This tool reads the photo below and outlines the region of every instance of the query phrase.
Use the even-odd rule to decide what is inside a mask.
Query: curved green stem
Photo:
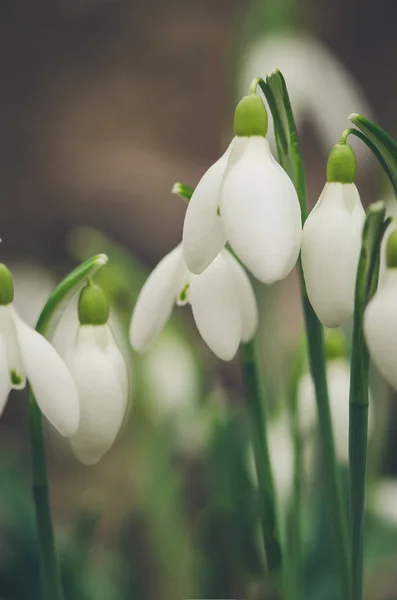
[[[315,389],[320,431],[329,486],[330,508],[334,524],[335,537],[337,544],[335,555],[338,561],[341,591],[341,597],[345,600],[350,599],[350,563],[346,509],[344,504],[340,479],[337,466],[326,375],[326,367],[322,327],[314,312],[307,295],[301,263],[299,259],[299,273],[301,293],[308,341],[308,348],[310,367]],[[291,105],[285,81],[281,73],[277,70],[264,80],[260,80],[259,84],[266,97],[274,120],[275,132],[279,161],[292,180],[296,188],[301,208],[302,224],[306,220],[308,209],[304,167]]]
[[[349,118],[358,129],[351,128],[348,134],[352,134],[361,139],[369,148],[378,160],[382,168],[390,180],[390,181],[397,196],[397,142],[392,138],[380,127],[362,115],[356,114],[352,114]]]
[[[363,559],[365,496],[367,457],[368,411],[369,397],[368,391],[369,381],[369,354],[365,343],[363,329],[363,318],[365,307],[377,288],[379,270],[381,241],[388,222],[384,222],[385,212],[385,205],[381,201],[370,207],[363,232],[362,245],[356,279],[354,319],[350,384],[349,407],[349,451],[350,473],[351,554],[352,560],[352,600],[361,600],[363,592]]]
[[[261,524],[266,556],[267,570],[273,582],[279,590],[282,586],[282,554],[277,517],[277,506],[275,489],[272,471],[267,433],[267,414],[263,388],[257,363],[256,346],[254,340],[242,345],[241,352],[242,367],[246,390],[252,435],[256,471],[258,480]]]
[[[49,496],[47,467],[46,463],[44,438],[41,413],[31,389],[29,395],[30,427],[30,438],[32,462],[32,490],[34,502],[38,536],[43,596],[47,600],[62,600],[63,596],[60,573],[54,538]],[[47,333],[49,325],[54,314],[59,305],[69,293],[107,262],[107,257],[103,255],[98,255],[83,263],[68,275],[55,289],[49,297],[41,313],[36,326],[36,330],[43,335]]]

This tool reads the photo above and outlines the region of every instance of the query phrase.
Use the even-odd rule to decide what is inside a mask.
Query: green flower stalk
[[[30,393],[30,420],[32,471],[32,489],[35,508],[39,547],[43,598],[47,600],[63,600],[63,595],[59,567],[54,538],[49,496],[47,467],[46,463],[44,438],[41,412],[36,400],[33,387]],[[50,323],[58,307],[66,297],[108,261],[106,255],[98,255],[83,263],[68,275],[51,294],[45,305],[37,322],[36,331],[43,335],[47,334]]]
[[[302,299],[308,343],[308,349],[310,369],[314,383],[319,420],[319,426],[329,489],[331,515],[334,523],[335,540],[337,544],[336,553],[340,581],[341,597],[347,600],[350,596],[350,563],[346,509],[344,504],[336,457],[327,385],[323,330],[310,302],[307,293],[301,263],[299,259],[299,273]],[[264,81],[259,79],[258,83],[266,97],[274,120],[278,156],[282,166],[291,178],[297,191],[301,209],[302,223],[306,221],[308,212],[306,187],[304,169],[293,115],[286,85],[282,74],[277,70]]]
[[[377,288],[380,262],[380,247],[384,231],[388,223],[384,221],[385,215],[385,205],[380,202],[370,206],[364,228],[362,239],[362,245],[356,281],[354,319],[349,406],[349,451],[350,473],[350,510],[352,577],[352,600],[361,600],[363,593],[363,558],[366,468],[368,426],[369,384],[369,354],[364,340],[363,319],[366,306]]]

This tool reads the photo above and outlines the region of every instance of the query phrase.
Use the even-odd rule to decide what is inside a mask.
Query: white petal
[[[2,336],[0,336],[0,415],[2,414],[5,407],[6,402],[11,389],[11,386],[9,372],[7,361],[7,354],[5,342]]]
[[[105,325],[108,331],[108,342],[106,350],[106,354],[119,378],[121,388],[125,397],[128,398],[130,389],[128,372],[125,358],[124,357],[109,326]]]
[[[305,222],[302,239],[302,262],[307,290],[310,301],[319,319],[328,327],[337,327],[351,316],[354,306],[354,295],[356,275],[361,246],[362,229],[365,219],[365,214],[355,184],[327,183],[319,200]]]
[[[15,311],[11,305],[4,306],[0,306],[0,332],[4,340],[6,350],[7,364],[11,385],[15,389],[23,389],[26,384],[26,377],[18,342],[16,329],[13,316]]]
[[[78,389],[81,405],[81,413],[80,424],[77,433],[70,439],[72,450],[82,463],[89,465],[97,463],[109,449],[115,440],[123,422],[127,405],[127,397],[122,388],[119,375],[114,368],[106,352],[96,345],[95,334],[82,326],[78,336],[78,340],[74,357],[69,364]]]
[[[80,410],[78,395],[72,376],[65,363],[52,346],[44,337],[28,326],[14,313],[14,319],[22,359],[27,376],[40,409],[45,416],[62,435],[69,437],[77,430],[79,424]]]
[[[301,237],[301,217],[299,201],[294,187],[288,176],[272,156],[267,141],[258,135],[249,139],[247,147],[239,161],[228,171],[221,194],[221,216],[227,237],[238,257],[259,280],[265,283],[271,283],[287,276],[296,263],[299,253]]]
[[[392,387],[397,390],[397,309],[397,269],[387,269],[383,284],[378,290],[366,308],[364,315],[364,330],[367,344],[373,361],[379,371]]]
[[[204,340],[216,355],[223,360],[230,360],[234,357],[242,337],[243,324],[239,292],[234,275],[222,252],[201,275],[192,275],[190,286],[190,300],[195,321],[200,333]]]
[[[188,205],[185,217],[183,231],[183,249],[185,262],[191,272],[199,274],[210,264],[223,248],[227,240],[224,232],[221,219],[218,215],[218,207],[220,203],[220,193],[226,171],[240,157],[242,150],[246,144],[246,138],[234,138],[225,153],[208,169],[199,182]]]
[[[226,251],[223,254],[231,269],[236,280],[242,314],[242,341],[246,342],[250,340],[256,332],[258,324],[258,312],[256,300],[253,288],[248,276],[243,268],[233,256],[230,252]]]
[[[135,306],[130,327],[130,343],[137,352],[144,352],[162,330],[170,316],[174,304],[179,282],[179,276],[183,266],[182,249],[180,244],[161,260],[149,276],[141,291]]]

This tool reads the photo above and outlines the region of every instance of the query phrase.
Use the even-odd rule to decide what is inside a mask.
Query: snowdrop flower
[[[386,248],[386,271],[383,282],[367,306],[364,313],[364,331],[367,345],[373,361],[378,370],[390,385],[397,390],[397,370],[396,366],[397,346],[397,230],[394,230],[388,237]]]
[[[216,257],[228,241],[238,257],[257,279],[265,283],[271,283],[287,276],[297,261],[301,239],[301,217],[299,201],[294,186],[286,173],[273,157],[266,136],[268,125],[267,111],[260,97],[252,93],[240,101],[236,109],[234,125],[236,136],[223,156],[209,168],[198,184],[188,205],[183,230],[183,251],[187,266],[193,273],[200,274]]]
[[[308,297],[320,321],[328,327],[338,327],[352,315],[354,307],[355,282],[361,246],[362,231],[365,219],[365,213],[354,181],[356,170],[356,160],[352,148],[347,144],[338,144],[331,152],[327,167],[327,182],[317,203],[304,224],[302,239],[302,262]]]
[[[232,360],[241,341],[245,342],[252,338],[257,328],[257,307],[253,290],[247,274],[228,250],[223,250],[200,276],[189,272],[184,261],[182,246],[178,246],[163,258],[150,275],[142,289],[133,313],[130,330],[130,340],[134,350],[143,353],[163,329],[171,314],[175,301],[178,305],[191,304],[193,315],[201,336],[214,353],[223,360]]]
[[[87,465],[96,464],[113,444],[122,425],[126,413],[129,391],[128,375],[125,361],[117,345],[108,323],[109,311],[108,303],[100,286],[88,282],[80,294],[78,305],[79,326],[73,342],[64,350],[65,358],[75,381],[79,396],[81,408],[80,426],[70,439],[72,451],[80,461]]]
[[[0,414],[3,410],[8,396],[11,389],[24,389],[27,378],[40,409],[53,426],[64,436],[69,437],[75,433],[79,425],[80,413],[79,401],[75,384],[71,375],[66,365],[50,343],[41,335],[25,323],[19,316],[13,306],[14,291],[11,273],[3,263],[0,267]]]

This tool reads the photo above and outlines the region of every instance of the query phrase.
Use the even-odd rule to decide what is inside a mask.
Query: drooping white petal
[[[120,384],[124,395],[128,399],[129,391],[129,380],[127,368],[125,359],[109,326],[107,325],[104,326],[107,330],[108,341],[106,349],[106,353],[113,366],[113,367],[119,378]]]
[[[7,352],[5,342],[3,336],[0,336],[0,415],[1,415],[5,407],[8,396],[11,390],[10,378],[7,359]]]
[[[132,347],[138,352],[144,352],[164,327],[171,314],[175,299],[179,282],[179,276],[183,267],[182,248],[179,244],[175,249],[165,256],[158,264],[149,276],[141,291],[135,306],[130,327],[130,339]]]
[[[362,231],[365,219],[365,214],[355,184],[327,183],[316,205],[305,222],[302,238],[302,263],[307,290],[310,301],[319,319],[328,327],[337,327],[351,316],[354,308],[354,295],[356,275],[361,246]]]
[[[70,438],[72,450],[80,461],[87,465],[96,464],[109,449],[113,443],[122,425],[127,405],[127,397],[125,393],[118,373],[108,355],[97,343],[95,326],[82,326],[79,332],[75,352],[69,363],[78,390],[81,406],[81,413],[80,424],[76,434]]]
[[[220,203],[220,195],[225,173],[240,156],[246,144],[246,138],[234,138],[225,153],[208,169],[199,182],[188,205],[185,217],[183,231],[183,249],[185,262],[191,272],[199,274],[210,264],[223,248],[227,240],[223,228],[222,221],[218,214],[218,207]]]
[[[26,374],[40,409],[53,426],[65,437],[69,437],[75,433],[79,425],[80,407],[76,388],[71,374],[65,363],[52,346],[44,337],[28,326],[13,312],[21,356]]]
[[[366,340],[372,360],[379,371],[392,387],[397,390],[397,312],[396,308],[397,304],[397,269],[387,269],[382,287],[381,286],[367,306],[364,315],[364,331]]]
[[[255,333],[258,325],[258,312],[256,300],[253,288],[248,276],[243,268],[233,256],[231,253],[226,250],[223,255],[227,261],[235,279],[240,300],[240,304],[242,313],[242,341],[245,342],[249,341]]]
[[[220,358],[224,360],[231,360],[234,356],[242,339],[243,321],[239,291],[234,274],[222,252],[201,275],[192,275],[190,286],[190,301],[195,321],[201,335],[213,352]]]
[[[17,389],[23,389],[26,384],[26,376],[20,351],[16,328],[13,317],[14,311],[13,307],[10,305],[0,306],[0,333],[3,338],[5,345],[7,366],[12,388]]]
[[[238,257],[259,280],[265,283],[271,283],[287,276],[296,263],[299,253],[301,237],[301,219],[300,206],[294,186],[286,173],[274,159],[271,154],[268,143],[262,136],[252,136],[249,141],[243,155],[227,173],[221,193],[221,215],[226,235]]]

